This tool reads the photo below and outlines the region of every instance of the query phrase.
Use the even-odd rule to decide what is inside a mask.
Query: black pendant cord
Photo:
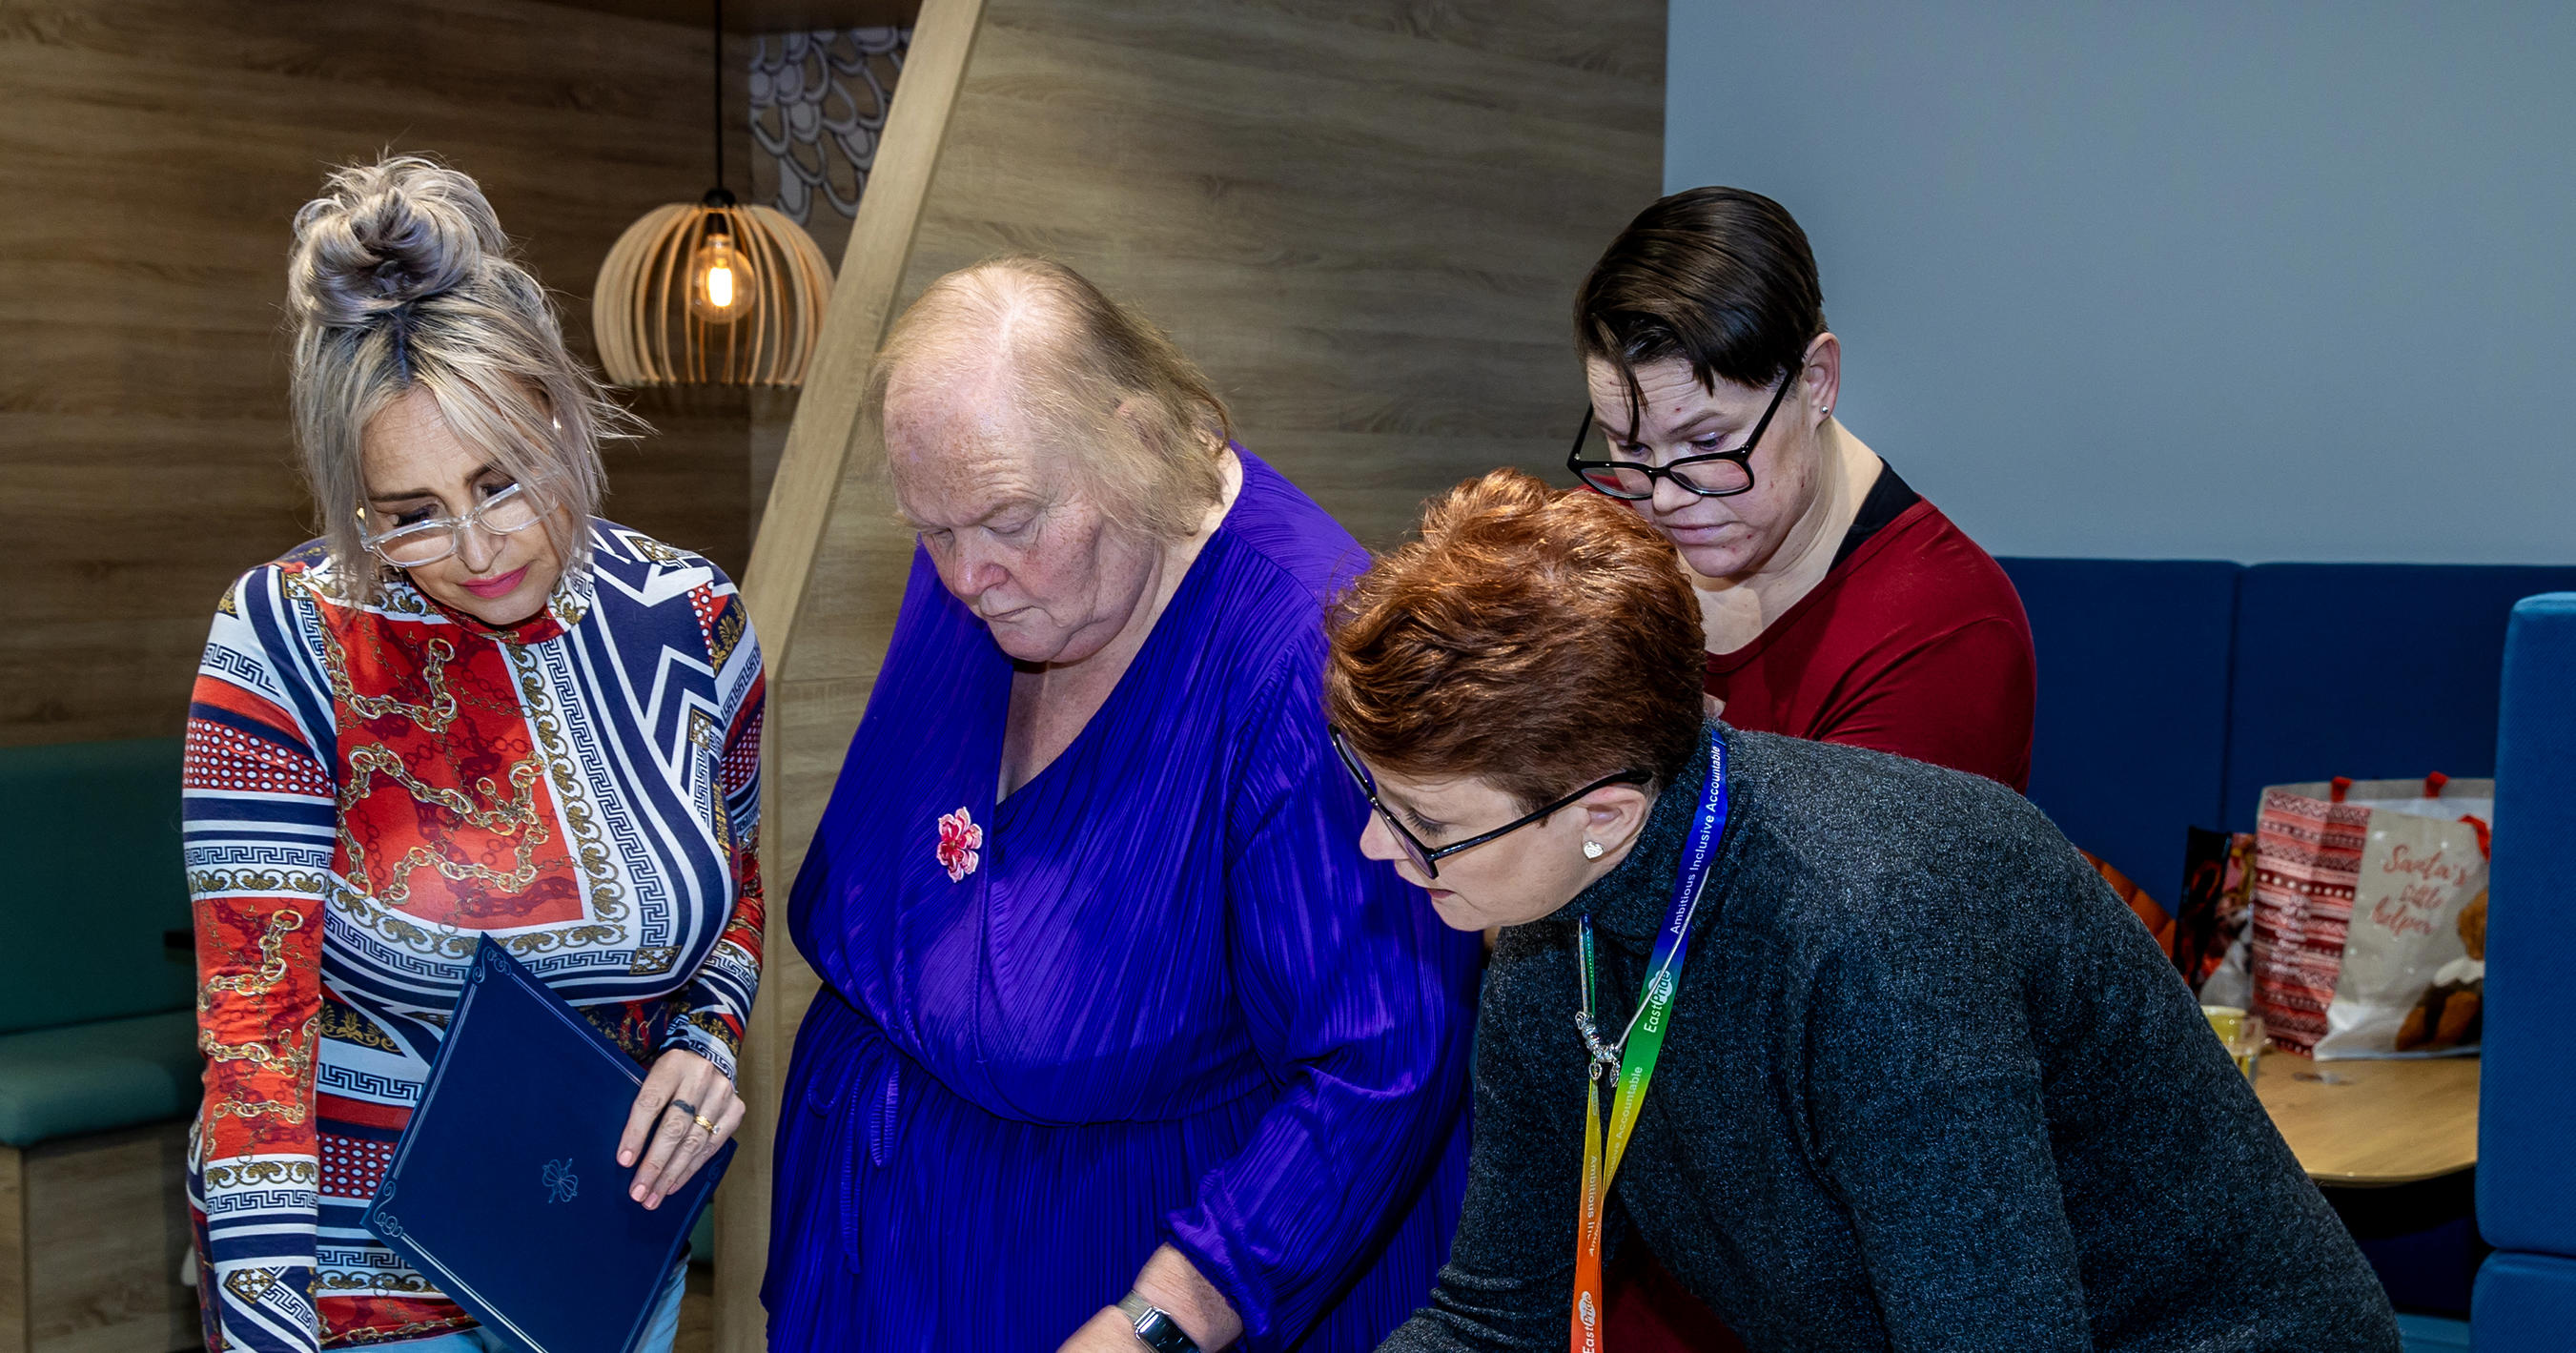
[[[724,186],[724,170],[722,108],[722,0],[711,0],[711,116],[713,135],[716,188],[721,191]]]
[[[722,67],[722,0],[711,0],[711,124],[715,171],[715,184],[704,197],[703,202],[709,208],[732,209],[737,201],[724,186]],[[705,231],[709,237],[727,237],[732,232],[723,211],[709,215]]]

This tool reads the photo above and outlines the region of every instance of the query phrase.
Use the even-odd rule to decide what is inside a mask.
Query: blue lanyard
[[[1648,976],[1641,991],[1639,1010],[1631,1023],[1632,1030],[1660,995],[1668,1006],[1687,958],[1691,925],[1729,816],[1729,802],[1725,776],[1727,751],[1721,735],[1714,727],[1710,733],[1710,768],[1677,873],[1668,918],[1652,949]],[[1595,1021],[1596,997],[1594,989],[1595,945],[1590,915],[1580,917],[1580,955],[1583,987],[1581,1012],[1578,1017],[1588,1050],[1598,1065],[1617,1066],[1625,1037],[1615,1044],[1600,1039]],[[1654,1016],[1659,1038],[1663,1018]]]
[[[1635,1016],[1616,1045],[1602,1041],[1595,1020],[1594,940],[1589,914],[1580,921],[1582,1007],[1576,1018],[1587,1049],[1586,1115],[1575,1288],[1570,1330],[1571,1353],[1599,1353],[1604,1296],[1601,1251],[1604,1202],[1633,1133],[1672,1016],[1694,916],[1727,821],[1726,751],[1721,735],[1712,727],[1710,766],[1700,802],[1675,880],[1672,908],[1653,948]],[[1612,1112],[1605,1144],[1598,1084],[1605,1067],[1617,1070]]]

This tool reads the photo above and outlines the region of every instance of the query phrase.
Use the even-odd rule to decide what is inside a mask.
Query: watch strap
[[[1165,1312],[1151,1304],[1142,1296],[1131,1291],[1116,1304],[1116,1308],[1129,1320],[1139,1340],[1157,1353],[1203,1353],[1190,1336]]]

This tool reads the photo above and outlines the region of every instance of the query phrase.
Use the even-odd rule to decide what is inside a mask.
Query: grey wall
[[[2576,562],[2576,469],[2568,410],[2576,372],[2576,7],[2561,4],[2007,3],[1769,5],[1672,0],[1665,146],[1667,188],[1726,182],[1776,196],[1800,218],[1818,252],[1830,319],[1847,346],[1842,418],[1996,554],[2450,562]]]

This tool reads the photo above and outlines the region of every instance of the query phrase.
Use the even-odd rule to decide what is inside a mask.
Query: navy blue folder
[[[624,1052],[488,937],[484,937],[419,1102],[365,1215],[365,1225],[476,1319],[537,1353],[631,1353],[735,1149],[730,1141],[683,1187],[650,1211],[627,1196],[634,1169],[618,1165],[615,1152],[643,1073]]]

